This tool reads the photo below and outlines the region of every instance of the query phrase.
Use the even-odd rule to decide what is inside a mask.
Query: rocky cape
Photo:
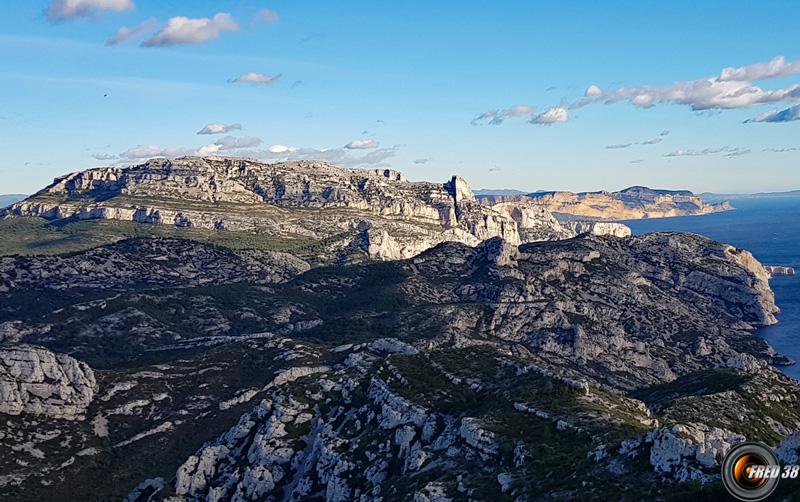
[[[123,498],[130,500],[485,500],[502,494],[520,500],[611,499],[624,492],[630,499],[719,496],[718,465],[727,449],[746,438],[769,442],[787,459],[799,454],[800,384],[770,366],[788,362],[752,331],[775,322],[778,311],[768,284],[769,274],[748,252],[695,235],[667,233],[624,238],[586,234],[572,239],[521,244],[494,237],[475,246],[447,241],[406,260],[309,268],[299,259],[269,252],[238,252],[207,244],[171,239],[135,239],[57,257],[4,257],[0,295],[0,401],[6,425],[0,437],[0,482],[8,497],[56,500]]]
[[[456,175],[446,183],[410,182],[399,172],[387,169],[365,170],[340,168],[324,162],[304,161],[269,164],[243,159],[212,157],[202,158],[186,157],[172,160],[157,159],[129,168],[112,167],[92,169],[63,176],[36,194],[1,211],[0,218],[39,217],[54,221],[108,219],[191,228],[259,234],[284,239],[311,239],[325,243],[325,252],[319,255],[327,261],[351,261],[362,257],[392,260],[411,257],[441,242],[455,241],[473,245],[491,237],[500,237],[513,244],[573,237],[581,233],[629,235],[629,229],[621,224],[596,225],[589,221],[561,225],[547,209],[528,204],[502,204],[492,208],[480,204],[465,181]]]
[[[520,195],[492,194],[479,197],[481,203],[490,207],[508,203],[530,205],[543,208],[565,220],[578,219],[617,220],[699,215],[734,209],[727,201],[716,203],[709,203],[689,191],[659,190],[638,186],[633,186],[617,192],[585,192],[577,193],[560,191],[550,192],[537,192]]]

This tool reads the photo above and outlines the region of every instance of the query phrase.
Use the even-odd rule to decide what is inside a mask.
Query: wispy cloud
[[[291,88],[297,88],[305,84],[303,80],[297,80],[292,83]]]
[[[658,144],[662,142],[664,137],[668,135],[670,131],[664,130],[657,136],[651,139],[646,140],[638,142],[624,143],[607,145],[605,148],[608,149],[623,149],[631,147],[637,145],[641,145],[645,146]]]
[[[743,147],[737,147],[723,146],[725,147],[713,148],[707,148],[699,150],[691,149],[681,149],[665,154],[665,157],[697,157],[722,154],[727,157],[735,157],[751,153],[751,150]]]
[[[637,164],[645,162],[644,161],[644,159],[637,159],[629,161],[631,162],[629,163],[633,164]]]
[[[136,7],[132,0],[52,0],[47,10],[47,16],[50,21],[64,21],[76,18],[85,17],[91,17],[105,11],[114,12],[120,12],[132,10]]]
[[[106,161],[113,160],[117,158],[117,155],[109,154],[95,153],[97,154],[92,154],[91,157],[99,161]]]
[[[788,87],[768,90],[754,84],[753,81],[788,76],[800,73],[800,61],[786,61],[784,57],[778,56],[770,61],[737,68],[726,68],[721,71],[720,75],[696,80],[680,81],[664,86],[634,86],[605,90],[596,85],[592,85],[587,88],[583,98],[572,104],[570,108],[578,108],[596,102],[608,103],[627,102],[637,107],[647,108],[660,104],[677,104],[689,106],[692,110],[699,111],[714,109],[728,109],[745,108],[763,104],[795,101],[800,99],[800,83]]]
[[[726,157],[736,157],[749,154],[751,153],[751,149],[735,149],[725,154]]]
[[[425,164],[431,161],[431,159],[429,158],[421,158],[413,160],[413,163],[419,165]]]
[[[272,24],[276,23],[281,19],[277,11],[267,8],[262,8],[257,11],[255,15],[255,20],[261,23],[268,24]]]
[[[763,113],[752,119],[749,119],[744,122],[748,123],[769,122],[773,123],[788,122],[800,120],[800,105],[796,105],[782,110],[774,110]]]
[[[663,137],[656,137],[651,139],[640,142],[641,145],[652,145],[660,143],[663,141]]]
[[[275,83],[283,75],[279,74],[273,76],[254,72],[251,72],[236,78],[232,79],[232,82],[237,83],[245,83],[261,85],[270,85]]]
[[[212,18],[191,18],[180,16],[170,18],[165,26],[156,34],[142,43],[143,47],[153,47],[200,44],[218,38],[223,31],[235,31],[240,27],[229,13],[218,13]]]
[[[104,44],[108,46],[114,46],[128,41],[129,40],[142,36],[155,29],[158,23],[156,19],[151,18],[133,27],[123,27],[118,30],[116,34],[109,38]]]
[[[205,126],[199,131],[195,134],[200,135],[207,135],[224,134],[236,130],[241,130],[242,128],[241,124],[236,123],[232,124],[210,123]]]
[[[768,152],[781,153],[785,153],[795,151],[800,151],[800,147],[787,147],[783,148],[767,148],[763,149],[763,151]]]
[[[345,149],[354,150],[374,149],[379,147],[379,143],[375,140],[371,139],[364,139],[362,140],[354,140],[350,142],[344,146]]]
[[[513,118],[526,118],[530,119],[533,115],[535,111],[535,107],[522,104],[517,104],[505,109],[497,110],[491,110],[480,114],[473,118],[471,122],[474,125],[482,125],[486,124],[491,125],[501,125],[506,119]]]

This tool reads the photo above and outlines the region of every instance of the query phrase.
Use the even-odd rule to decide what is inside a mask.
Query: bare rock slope
[[[58,267],[48,267],[49,257],[12,258],[4,263],[8,288],[0,294],[3,389],[37,389],[25,395],[3,392],[5,427],[0,438],[0,485],[13,499],[246,500],[365,500],[488,499],[500,493],[522,500],[610,499],[623,492],[636,499],[698,498],[718,490],[718,464],[728,447],[745,438],[763,440],[774,446],[800,427],[800,386],[769,365],[787,361],[751,330],[775,322],[776,309],[765,269],[747,252],[694,235],[656,234],[625,238],[585,235],[573,239],[517,245],[496,237],[473,247],[457,242],[443,243],[408,260],[305,269],[293,263],[170,239],[124,242],[57,258]],[[44,421],[41,410],[61,410]],[[190,273],[168,274],[185,266]]]

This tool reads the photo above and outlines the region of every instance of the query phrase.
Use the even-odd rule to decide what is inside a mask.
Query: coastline
[[[765,266],[800,269],[800,237],[789,230],[800,226],[800,196],[742,198],[737,201],[737,210],[700,215],[704,219],[689,216],[621,221],[632,229],[634,235],[659,231],[674,231],[695,233],[748,250]],[[796,337],[800,329],[800,277],[796,275],[773,275],[769,282],[781,311],[777,316],[779,322],[775,325],[757,329],[754,334],[765,338],[776,351],[793,360],[800,362],[800,340]],[[800,364],[777,366],[782,372],[796,379],[800,379]]]

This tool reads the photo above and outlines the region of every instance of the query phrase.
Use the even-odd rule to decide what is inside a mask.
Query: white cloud
[[[258,73],[254,72],[251,72],[236,78],[231,81],[237,83],[245,83],[265,85],[270,85],[276,82],[281,76],[281,74],[273,76]]]
[[[797,105],[781,110],[774,110],[763,113],[752,119],[744,121],[750,123],[765,122],[770,122],[775,123],[795,121],[800,120],[800,105]]]
[[[603,90],[594,85],[590,86],[585,93],[585,97],[572,104],[569,108],[578,108],[596,102],[613,103],[626,101],[639,108],[648,108],[657,104],[679,104],[689,106],[695,111],[744,108],[762,104],[796,101],[800,100],[800,83],[785,88],[764,89],[751,81],[792,75],[800,72],[800,61],[791,62],[780,56],[770,61],[737,68],[726,68],[721,71],[720,75],[703,79],[676,82],[666,86],[642,86],[622,87],[611,90]]]
[[[256,149],[262,143],[259,138],[250,137],[236,138],[228,136],[206,145],[197,148],[175,147],[164,148],[154,145],[138,146],[121,153],[118,157],[120,162],[137,163],[153,158],[161,157],[172,158],[187,156],[231,155],[257,159],[269,162],[296,160],[315,160],[326,161],[342,167],[380,167],[387,166],[386,160],[396,155],[400,147],[396,145],[390,148],[378,148],[359,156],[353,155],[351,150],[340,148],[321,149],[305,147],[299,148],[278,144],[272,145],[265,149]]]
[[[133,10],[135,6],[132,0],[52,0],[47,10],[47,16],[52,21],[62,21],[80,17],[90,17],[104,11],[120,12],[124,11]]]
[[[268,151],[270,153],[276,154],[289,153],[295,151],[295,148],[279,144],[269,146]]]
[[[133,162],[145,160],[158,157],[165,157],[172,158],[196,154],[197,150],[188,148],[178,147],[172,147],[164,148],[153,145],[146,146],[140,145],[123,152],[118,156],[122,159]]]
[[[237,123],[233,124],[212,123],[205,126],[196,134],[200,135],[207,135],[224,134],[236,130],[242,130],[242,125]]]
[[[377,166],[386,166],[386,160],[396,155],[399,147],[383,148],[374,149],[360,156],[351,155],[352,150],[341,148],[320,149],[307,147],[291,147],[283,145],[273,145],[266,150],[242,150],[240,154],[265,161],[314,160],[325,161],[342,167]]]
[[[722,70],[719,77],[719,81],[754,81],[800,74],[800,61],[786,61],[785,56],[778,56],[767,62],[761,62],[739,68],[727,67]]]
[[[379,142],[372,139],[365,139],[361,140],[353,140],[343,147],[347,149],[353,150],[374,149],[379,147]]]
[[[262,8],[257,11],[255,17],[256,20],[262,23],[269,24],[273,24],[279,21],[280,17],[278,13],[274,10],[266,8]]]
[[[482,113],[475,117],[471,122],[474,125],[486,124],[493,125],[499,125],[509,118],[531,118],[536,109],[530,105],[518,104],[505,109],[499,110],[493,110]]]
[[[605,146],[606,149],[623,149],[628,148],[634,145],[634,143],[628,143],[624,144],[614,144]]]
[[[554,107],[534,117],[530,121],[530,123],[547,125],[555,123],[566,123],[568,120],[568,113],[566,109],[562,107]]]
[[[195,155],[204,157],[207,156],[212,156],[218,154],[222,149],[219,144],[214,143],[202,146],[189,155]]]
[[[594,97],[601,96],[603,93],[602,89],[595,85],[590,85],[586,90],[584,94],[585,97],[590,97],[588,98]]]
[[[133,27],[123,27],[118,30],[116,34],[108,39],[105,44],[108,46],[114,46],[127,41],[133,38],[139,37],[156,28],[158,21],[154,19],[149,19]]]
[[[670,131],[668,130],[663,130],[659,135],[659,136],[664,137],[670,134]]]
[[[223,31],[235,31],[240,27],[229,13],[218,13],[212,18],[189,18],[181,16],[170,18],[166,26],[153,36],[141,44],[146,47],[153,47],[198,44],[218,38]]]
[[[160,157],[173,158],[185,156],[207,156],[225,153],[226,152],[238,152],[244,149],[256,147],[262,143],[261,139],[254,137],[247,137],[237,138],[230,136],[226,136],[212,143],[195,148],[181,147],[168,147],[164,148],[154,145],[140,145],[119,154],[120,160],[131,162],[137,162],[146,160],[152,158]]]

